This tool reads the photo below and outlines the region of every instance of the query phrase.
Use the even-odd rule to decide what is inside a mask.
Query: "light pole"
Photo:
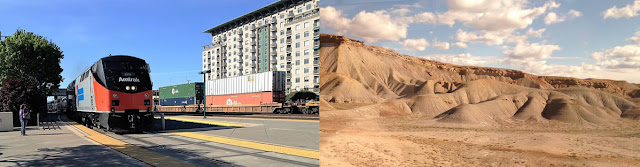
[[[203,104],[203,119],[206,119],[206,74],[211,73],[211,70],[205,70],[207,71],[202,71],[198,74],[202,74],[203,76],[203,89],[204,89],[202,102]]]

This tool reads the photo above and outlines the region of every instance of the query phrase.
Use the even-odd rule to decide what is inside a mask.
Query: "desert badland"
[[[621,81],[594,79],[580,79],[564,77],[538,76],[515,70],[483,67],[461,66],[433,61],[400,54],[388,49],[367,45],[363,42],[336,35],[321,35],[320,63],[321,83],[321,119],[320,132],[321,165],[334,166],[558,166],[574,165],[601,166],[639,166],[640,160],[640,85]]]

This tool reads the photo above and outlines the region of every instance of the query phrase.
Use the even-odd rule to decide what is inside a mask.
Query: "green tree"
[[[306,91],[302,90],[304,91],[295,91],[290,93],[286,96],[286,100],[297,101],[298,99],[309,100],[316,100],[318,99],[318,95],[311,91]]]
[[[7,78],[20,78],[26,83],[35,83],[44,92],[51,93],[59,88],[59,84],[63,79],[60,73],[64,70],[60,67],[60,60],[64,58],[63,53],[57,45],[41,36],[24,30],[17,30],[12,36],[6,37],[4,41],[0,41],[0,85]],[[48,82],[50,86],[46,86]]]

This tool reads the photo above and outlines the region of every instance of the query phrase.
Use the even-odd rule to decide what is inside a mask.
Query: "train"
[[[54,99],[53,101],[47,102],[47,112],[50,113],[63,113],[67,109],[67,105],[68,103],[66,98],[60,98],[58,99]]]
[[[100,59],[67,86],[67,99],[68,115],[88,127],[93,127],[102,128],[111,131],[149,131],[153,126],[153,113],[152,83],[149,75],[150,71],[149,66],[145,60],[136,57],[125,55],[110,55]]]

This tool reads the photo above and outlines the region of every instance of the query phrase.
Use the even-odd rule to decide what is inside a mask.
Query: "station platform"
[[[121,166],[125,167],[132,166],[149,166],[145,164],[114,151],[107,147],[82,137],[77,134],[66,124],[58,122],[59,128],[48,128],[44,130],[35,126],[29,126],[26,132],[27,136],[21,136],[19,127],[14,127],[14,131],[4,132],[0,132],[0,166],[95,166],[97,163],[101,166]]]
[[[201,128],[196,128],[161,130],[139,134],[116,134],[95,129],[91,129],[71,121],[57,121],[53,124],[47,124],[46,128],[28,127],[27,136],[20,136],[19,126],[10,132],[0,132],[0,166],[179,166],[183,167],[194,166],[319,166],[319,152],[318,121],[308,121],[231,118],[224,118],[210,117],[206,119],[196,116],[167,116],[166,121],[181,122],[185,124],[205,124],[212,125]]]

